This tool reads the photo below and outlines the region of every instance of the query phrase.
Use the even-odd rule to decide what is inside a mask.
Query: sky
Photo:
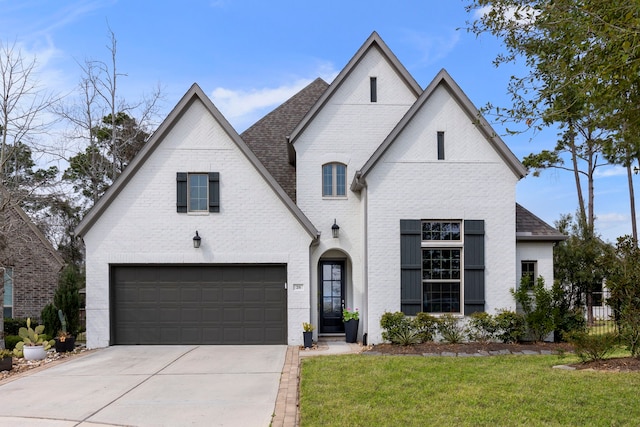
[[[477,37],[463,29],[475,16],[464,9],[469,0],[400,0],[393,2],[378,0],[325,0],[321,1],[245,0],[126,1],[122,0],[0,0],[0,43],[15,44],[26,57],[36,57],[41,87],[63,94],[74,93],[81,76],[80,64],[87,60],[110,61],[110,28],[117,41],[117,66],[120,96],[132,104],[159,86],[163,94],[159,120],[165,117],[194,82],[200,86],[239,133],[319,76],[330,83],[373,31],[377,32],[422,87],[426,87],[444,67],[478,108],[490,104],[506,107],[511,106],[507,88],[510,75],[523,75],[527,71],[522,64],[494,67],[493,60],[503,49],[499,41],[488,34]],[[578,205],[572,173],[548,169],[540,177],[526,176],[517,185],[517,202],[551,225],[563,214],[574,214]],[[614,242],[617,237],[631,232],[628,190],[624,168],[604,166],[598,169],[595,185],[596,229],[604,240]],[[496,131],[519,159],[530,153],[554,148],[558,132],[553,129],[536,134],[507,135],[504,127],[487,116]]]

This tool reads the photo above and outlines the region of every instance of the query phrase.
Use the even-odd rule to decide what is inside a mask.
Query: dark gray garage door
[[[281,265],[173,266],[146,265],[142,266],[111,266],[111,343],[118,344],[286,344],[286,267]]]

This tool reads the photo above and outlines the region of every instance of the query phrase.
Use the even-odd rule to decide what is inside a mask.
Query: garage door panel
[[[283,286],[286,279],[285,265],[269,266],[252,265],[236,266],[118,266],[112,268],[112,312],[114,328],[113,343],[124,344],[286,344],[286,291]]]

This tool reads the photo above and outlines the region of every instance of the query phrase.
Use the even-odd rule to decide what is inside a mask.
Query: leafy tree
[[[514,106],[495,110],[504,121],[513,121],[538,130],[551,124],[560,126],[561,136],[555,150],[527,156],[524,163],[538,172],[547,167],[565,168],[573,172],[578,196],[579,216],[587,231],[592,230],[595,218],[593,212],[593,171],[602,162],[601,155],[605,141],[627,144],[627,149],[613,149],[610,153],[623,153],[622,157],[607,155],[608,160],[625,163],[635,154],[635,141],[629,136],[639,134],[640,112],[637,108],[640,79],[640,9],[638,3],[619,0],[539,0],[535,1],[515,0],[472,0],[466,10],[480,12],[477,19],[470,23],[469,30],[476,34],[489,33],[501,39],[506,51],[496,57],[495,65],[523,60],[530,70],[523,76],[512,76],[509,87]],[[588,193],[586,201],[582,194],[581,177],[586,177]],[[563,152],[572,163],[566,167],[563,162]]]
[[[621,336],[634,357],[640,356],[640,250],[635,240],[630,236],[623,236],[618,239],[615,255],[610,256],[610,270],[607,281],[607,286],[610,291],[610,297],[608,303],[614,308],[614,312],[619,328]]]
[[[607,272],[607,259],[611,252],[611,247],[596,236],[594,236],[580,220],[574,221],[571,215],[564,215],[554,224],[559,231],[568,236],[566,240],[558,243],[554,251],[554,276],[561,288],[556,292],[561,292],[566,298],[565,304],[568,311],[575,311],[587,307],[587,318],[589,325],[593,325],[593,293],[601,291]]]

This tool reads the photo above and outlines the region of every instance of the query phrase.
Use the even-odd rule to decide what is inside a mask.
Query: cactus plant
[[[24,353],[23,350],[25,346],[42,346],[45,351],[49,349],[55,343],[54,340],[47,341],[45,335],[43,335],[44,325],[39,325],[34,328],[36,329],[31,328],[31,319],[27,318],[27,327],[21,327],[19,330],[19,335],[22,339],[22,342],[17,343],[14,349],[14,355],[17,357],[24,357]]]

